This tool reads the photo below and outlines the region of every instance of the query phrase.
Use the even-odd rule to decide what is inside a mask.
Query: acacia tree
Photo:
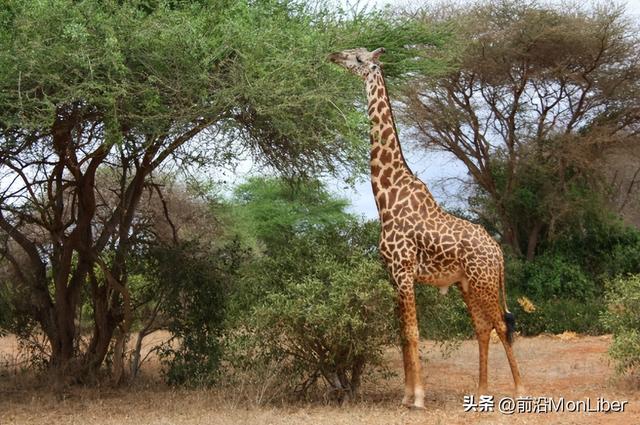
[[[456,53],[448,71],[436,76],[420,75],[405,87],[403,118],[414,131],[419,147],[447,150],[465,164],[475,186],[476,211],[485,222],[498,224],[496,229],[514,252],[532,259],[541,240],[551,235],[578,210],[584,210],[587,195],[604,191],[602,153],[607,149],[637,143],[640,129],[640,42],[635,28],[620,8],[600,5],[588,10],[580,6],[561,9],[518,0],[484,2],[466,9],[450,8],[423,18],[427,24],[440,20],[450,23],[457,37]]]
[[[65,376],[88,377],[101,366],[115,333],[120,335],[116,347],[121,347],[131,319],[127,258],[134,246],[135,227],[143,221],[139,208],[145,190],[163,190],[153,179],[169,164],[190,164],[194,166],[219,166],[249,152],[255,161],[289,175],[315,175],[342,170],[356,174],[366,159],[365,119],[355,107],[360,85],[326,62],[326,54],[339,48],[383,43],[395,52],[392,69],[417,68],[409,41],[432,43],[442,38],[409,20],[386,20],[384,13],[356,13],[355,17],[318,6],[286,1],[245,1],[241,0],[182,2],[171,0],[149,1],[55,0],[49,2],[10,0],[0,12],[0,251],[14,278],[0,281],[15,293],[16,308],[39,325],[52,347],[48,365]],[[94,327],[87,344],[81,346],[76,320],[82,295],[90,298]],[[109,176],[104,185],[96,183],[101,175]]]
[[[319,172],[357,163],[364,149],[358,140],[360,119],[351,119],[353,83],[321,60],[330,49],[332,24],[326,14],[317,19],[303,7],[288,3],[231,1],[184,4],[173,2],[120,2],[55,0],[48,2],[17,0],[5,4],[0,12],[0,253],[12,269],[12,278],[4,281],[17,295],[17,307],[40,326],[52,348],[48,364],[63,376],[86,377],[101,366],[115,334],[126,335],[132,317],[127,278],[127,258],[132,248],[132,230],[140,218],[138,211],[144,191],[153,186],[154,175],[168,162],[197,164],[228,161],[242,150],[255,154],[256,160],[286,171]],[[83,294],[89,294],[94,326],[86,346],[81,344],[76,320]],[[106,170],[116,176],[108,186],[96,184],[99,174]]]

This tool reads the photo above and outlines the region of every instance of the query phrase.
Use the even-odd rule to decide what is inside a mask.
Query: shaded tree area
[[[344,199],[338,199],[328,192],[320,181],[312,180],[289,182],[283,180],[259,178],[252,178],[235,188],[232,200],[234,206],[227,213],[234,213],[230,223],[232,231],[241,238],[247,246],[251,246],[257,253],[264,252],[268,253],[286,247],[287,237],[325,226],[344,224],[349,217],[345,212],[348,202]]]

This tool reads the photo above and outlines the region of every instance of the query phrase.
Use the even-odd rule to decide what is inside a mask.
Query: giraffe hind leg
[[[473,320],[479,347],[479,372],[478,391],[478,395],[487,394],[488,384],[488,356],[490,336],[492,328],[490,324],[482,318],[477,317]]]
[[[486,315],[486,311],[480,299],[482,299],[476,291],[476,287],[472,282],[466,281],[462,281],[459,285],[465,303],[473,325],[478,343],[479,353],[479,366],[478,395],[486,394],[488,385],[488,355],[490,336],[493,325],[491,317]]]
[[[502,316],[494,317],[494,327],[503,345],[512,374],[516,391],[516,394],[524,394],[524,388],[522,384],[518,366],[513,352],[512,341],[512,335],[515,324],[515,319],[512,313],[506,313]]]

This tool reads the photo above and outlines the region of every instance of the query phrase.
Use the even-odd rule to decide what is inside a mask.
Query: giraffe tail
[[[500,277],[500,284],[501,288],[504,311],[504,318],[507,329],[507,340],[510,345],[513,341],[513,335],[515,331],[515,317],[513,313],[509,311],[507,306],[506,295],[505,283],[504,268],[504,262],[501,266]]]
[[[513,342],[513,336],[515,329],[515,316],[510,312],[506,312],[504,315],[505,322],[507,327],[507,342],[511,345]]]

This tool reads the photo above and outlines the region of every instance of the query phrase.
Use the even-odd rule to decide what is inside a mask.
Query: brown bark
[[[541,232],[543,228],[543,222],[536,222],[531,229],[528,236],[526,257],[527,261],[531,261],[535,258],[536,250]]]

